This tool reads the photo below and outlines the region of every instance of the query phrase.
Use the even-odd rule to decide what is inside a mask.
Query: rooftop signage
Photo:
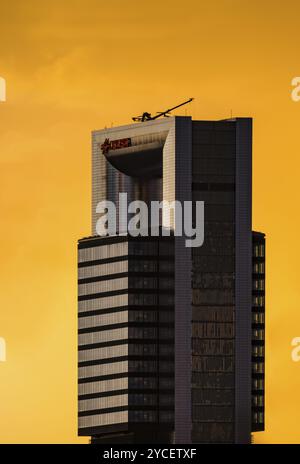
[[[103,154],[107,154],[110,150],[114,150],[124,148],[130,147],[131,145],[131,138],[126,138],[110,141],[109,138],[106,138],[103,144],[101,144],[101,149]]]

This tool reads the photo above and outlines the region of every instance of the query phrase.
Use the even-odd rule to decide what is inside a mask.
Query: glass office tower
[[[256,329],[254,325],[254,289],[252,227],[252,119],[240,118],[222,121],[194,121],[189,117],[173,117],[92,132],[92,236],[79,242],[79,434],[92,436],[92,442],[117,443],[251,443],[251,431],[263,429],[260,412],[253,407],[256,400],[261,405],[261,395],[254,393],[254,356]],[[204,244],[198,247],[186,247],[186,236],[172,235],[177,220],[173,215],[167,225],[162,213],[159,226],[170,229],[171,237],[162,237],[161,229],[156,237],[131,237],[127,232],[127,219],[119,214],[116,234],[112,237],[97,237],[98,203],[106,199],[116,205],[116,212],[121,213],[120,193],[127,193],[127,202],[142,200],[150,206],[152,201],[204,202]],[[192,212],[194,226],[196,221],[194,208]],[[265,359],[259,356],[260,365]]]

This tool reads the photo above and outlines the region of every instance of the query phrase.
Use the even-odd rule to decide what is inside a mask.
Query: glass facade
[[[230,122],[202,122],[193,122],[193,200],[205,200],[205,240],[203,246],[192,250],[192,304],[192,441],[198,443],[234,443],[235,367],[235,216],[235,125]]]
[[[253,262],[252,277],[253,285],[252,292],[253,296],[252,315],[252,431],[264,431],[265,387],[265,299],[265,236],[263,233],[253,232],[252,237],[252,264]]]

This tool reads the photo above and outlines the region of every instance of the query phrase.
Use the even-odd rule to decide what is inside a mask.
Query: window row
[[[264,274],[265,272],[265,264],[264,262],[260,263],[256,262],[253,265],[253,273],[258,274]]]
[[[254,423],[259,424],[263,424],[264,422],[264,413],[262,412],[254,412],[253,417],[253,419]]]
[[[134,389],[139,388],[144,389],[142,388],[148,389],[165,388],[170,389],[174,388],[174,378],[173,376],[171,377],[133,377],[129,378],[129,388],[133,388]]]
[[[158,289],[156,288],[165,289],[173,289],[174,287],[174,279],[169,277],[168,278],[164,277],[160,277],[159,279],[155,277],[130,277],[129,280],[129,286],[130,288],[139,289]]]
[[[196,356],[197,355],[234,355],[234,340],[216,340],[196,338],[192,338],[192,354]]]
[[[262,312],[253,312],[252,315],[252,322],[255,324],[264,324],[265,320],[265,314]]]
[[[89,378],[108,375],[123,373],[128,372],[129,365],[128,361],[122,361],[120,362],[116,362],[108,363],[93,365],[89,366],[79,367],[78,372],[78,378],[81,379]]]
[[[234,338],[234,324],[230,323],[224,323],[202,322],[192,322],[192,337],[207,338]]]
[[[163,393],[155,394],[139,393],[137,394],[129,394],[129,405],[157,405],[172,406],[174,403],[174,395],[167,394],[161,394]]]
[[[112,379],[92,382],[82,383],[78,384],[78,393],[81,397],[81,395],[88,395],[98,393],[108,392],[116,390],[128,390],[128,377],[121,377],[123,378]]]
[[[264,355],[264,346],[259,345],[256,345],[252,346],[252,356],[257,357],[263,357]]]
[[[129,420],[133,422],[155,422],[166,423],[170,423],[174,421],[174,413],[167,411],[130,411],[129,414]]]
[[[265,255],[265,248],[264,244],[255,244],[253,248],[253,256],[256,257],[264,257]]]
[[[110,358],[126,356],[128,355],[128,344],[121,344],[119,345],[109,346],[84,350],[78,350],[78,359],[79,363],[84,362],[98,360],[102,360]]]
[[[167,310],[162,311],[150,310],[145,311],[141,310],[130,310],[129,313],[129,321],[132,322],[166,322],[170,322],[170,323],[174,321],[174,312],[172,311],[165,311]]]
[[[81,412],[103,409],[114,407],[124,406],[128,405],[128,394],[118,395],[108,396],[83,400],[79,400],[78,405],[78,411]]]
[[[129,251],[130,255],[148,255],[152,256],[163,255],[172,255],[174,252],[174,243],[172,239],[168,240],[158,240],[156,241],[149,241],[151,240],[145,241],[140,240],[136,241],[129,242]]]
[[[123,327],[116,329],[84,333],[78,335],[78,345],[81,346],[92,344],[109,342],[117,340],[124,340],[128,339],[129,335],[129,331],[128,327]]]
[[[264,372],[264,364],[263,362],[259,363],[260,362],[256,362],[252,363],[252,372],[255,374],[263,374]]]
[[[83,279],[101,276],[107,276],[115,274],[128,272],[128,259],[119,261],[89,266],[81,267],[78,268],[78,279]]]
[[[128,277],[123,277],[121,278],[105,280],[81,284],[78,285],[78,296],[90,295],[93,294],[109,292],[125,289],[128,289]]]
[[[168,344],[161,344],[160,343],[159,348],[157,344],[150,344],[152,343],[144,344],[136,344],[134,343],[129,345],[129,355],[139,356],[142,355],[147,355],[151,356],[155,355],[170,356],[174,354],[174,345]]]
[[[265,280],[263,279],[253,279],[253,290],[259,291],[257,290],[263,291],[265,288]]]
[[[232,422],[234,418],[234,408],[231,406],[220,406],[210,405],[212,406],[193,405],[192,412],[192,416],[194,421],[199,421],[203,422],[207,421],[220,422]]]
[[[79,417],[78,420],[79,429],[89,427],[94,427],[114,424],[128,422],[128,411],[118,411],[118,412],[99,414],[92,415]]]
[[[135,294],[130,294],[129,297],[129,305],[137,306],[148,305],[173,305],[174,303],[174,295],[170,294],[149,294],[137,293]]]
[[[192,364],[193,371],[198,372],[234,372],[234,358],[229,356],[225,357],[217,356],[219,357],[211,356],[206,357],[200,356],[194,356],[193,359],[193,366]]]
[[[264,329],[255,329],[252,331],[253,337],[253,339],[256,340],[264,340]]]
[[[104,309],[119,307],[128,305],[128,293],[123,293],[125,294],[103,297],[95,298],[86,300],[78,301],[78,307],[79,313]]]
[[[192,403],[194,404],[198,403],[199,404],[206,405],[215,404],[230,405],[234,404],[235,397],[234,396],[234,390],[226,389],[213,389],[194,388],[192,391]]]
[[[114,257],[128,255],[128,242],[121,242],[119,243],[115,243],[111,244],[79,249],[78,254],[80,264],[82,262],[112,258]]]
[[[128,310],[123,310],[125,311],[120,311],[103,314],[99,314],[92,316],[82,317],[78,318],[78,328],[83,329],[97,327],[103,327],[107,325],[111,325],[128,322]]]
[[[129,270],[133,272],[172,272],[174,269],[174,263],[171,261],[163,260],[159,261],[153,260],[138,260],[130,259],[129,264]]]
[[[259,296],[255,295],[254,297],[253,295],[253,301],[252,303],[254,307],[264,307],[265,303],[265,299],[263,295]]]
[[[128,365],[129,367],[129,372],[150,372],[174,372],[174,363],[170,361],[166,361],[158,360],[160,361],[148,360],[136,360],[134,361],[129,361]]]
[[[255,407],[263,407],[264,405],[264,396],[262,395],[253,395],[252,398],[252,406]]]
[[[252,382],[252,389],[255,390],[264,390],[264,379],[253,379]]]

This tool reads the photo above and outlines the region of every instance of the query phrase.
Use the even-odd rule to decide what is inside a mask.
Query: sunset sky
[[[300,102],[291,100],[292,78],[300,75],[299,47],[300,3],[296,0],[217,0],[213,2],[200,0],[43,0],[0,0],[0,74],[7,82],[7,101],[0,104],[0,206],[1,210],[0,335],[7,341],[7,362],[0,364],[0,443],[80,443],[88,440],[77,438],[76,399],[76,336],[77,294],[76,239],[90,234],[90,197],[91,191],[90,132],[94,129],[129,123],[132,117],[144,111],[154,112],[165,109],[191,97],[196,101],[174,114],[191,114],[194,119],[225,119],[232,115],[254,117],[253,186],[253,229],[265,232],[267,239],[267,287],[266,310],[267,317],[266,374],[266,432],[255,434],[255,443],[300,443],[300,364],[291,360],[291,339],[300,336],[300,217],[299,212],[300,126]]]

